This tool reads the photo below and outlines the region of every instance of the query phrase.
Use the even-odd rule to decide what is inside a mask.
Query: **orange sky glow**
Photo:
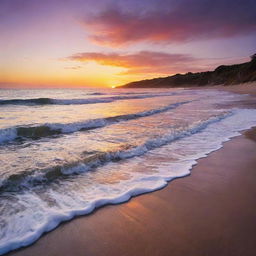
[[[0,88],[26,88],[109,87],[121,85],[136,80],[172,75],[178,73],[209,71],[222,64],[230,64],[247,61],[250,55],[254,53],[255,41],[255,25],[251,3],[247,5],[237,6],[230,0],[230,4],[226,6],[221,0],[214,1],[215,8],[209,8],[210,1],[196,0],[192,9],[188,7],[185,0],[179,2],[171,0],[163,0],[160,5],[156,0],[149,1],[143,0],[139,2],[134,0],[122,1],[102,0],[97,1],[89,0],[76,0],[72,1],[48,0],[43,1],[35,0],[1,0],[0,5]],[[236,15],[230,16],[228,7],[233,4]]]

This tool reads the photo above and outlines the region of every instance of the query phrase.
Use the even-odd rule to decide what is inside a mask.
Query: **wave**
[[[18,138],[25,138],[38,139],[44,137],[55,135],[71,133],[83,130],[88,130],[102,127],[123,121],[131,120],[153,115],[173,109],[174,109],[181,105],[191,102],[192,101],[183,101],[185,102],[180,102],[173,104],[168,105],[164,107],[141,112],[133,114],[120,115],[112,117],[100,118],[96,119],[92,119],[80,122],[69,123],[65,124],[59,123],[45,124],[37,126],[25,126],[13,127],[2,129],[0,129],[0,143],[4,143],[7,142],[12,141]]]
[[[98,95],[96,96],[101,95],[107,95],[105,93],[95,92],[91,93],[87,93],[86,95],[90,95],[93,96]]]
[[[48,98],[36,98],[32,99],[14,99],[4,100],[0,100],[0,105],[46,105],[53,104],[53,103],[52,99]]]
[[[98,95],[141,95],[150,94],[150,92],[122,92],[110,93],[106,93],[95,92],[91,93],[87,93],[86,95],[93,95],[91,96]]]
[[[21,99],[0,100],[0,105],[74,105],[87,104],[108,103],[119,100],[140,99],[150,98],[164,96],[171,96],[178,93],[171,92],[173,93],[168,92],[170,93],[150,94],[143,94],[128,96],[122,96],[100,97],[91,98],[79,99],[63,99],[43,98]],[[99,95],[101,94],[96,94]]]
[[[149,151],[167,144],[179,139],[196,133],[201,131],[211,124],[217,122],[230,116],[234,113],[231,112],[227,112],[217,116],[213,116],[207,120],[195,122],[187,127],[177,129],[160,137],[148,140],[144,143],[140,145],[125,145],[120,148],[118,148],[114,151],[102,152],[87,152],[86,156],[78,161],[69,163],[62,165],[58,165],[48,169],[26,171],[16,174],[14,174],[4,179],[0,180],[0,191],[5,192],[13,192],[31,188],[31,186],[46,184],[60,178],[64,178],[71,175],[75,175],[90,171],[107,163],[113,161],[118,161],[143,155]]]

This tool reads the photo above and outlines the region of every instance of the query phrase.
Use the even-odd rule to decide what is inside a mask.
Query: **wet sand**
[[[255,96],[256,96],[256,82],[250,82],[252,83],[247,83],[238,85],[224,86],[219,86],[215,87],[218,88],[222,90],[229,91],[234,93],[245,94],[249,94]]]
[[[256,96],[256,81],[254,82],[247,83],[235,85],[227,85],[229,86],[223,85],[206,86],[200,87],[189,87],[185,89],[215,89],[220,90],[227,91],[240,94],[249,94],[253,96]]]
[[[24,249],[8,254],[14,256],[30,256],[35,255],[60,256],[147,256],[217,256],[254,256],[256,244],[256,140],[256,129],[252,129],[226,143],[223,148],[212,153],[207,157],[199,160],[197,165],[193,167],[191,175],[187,177],[174,180],[161,190],[133,198],[127,203],[103,207],[90,215],[78,218],[62,225],[55,230],[45,235],[33,245]]]

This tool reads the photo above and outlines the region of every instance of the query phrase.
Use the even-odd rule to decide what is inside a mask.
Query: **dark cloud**
[[[152,1],[140,0],[140,8],[136,8],[136,2],[130,1],[129,8],[125,8],[129,5],[112,5],[104,10],[93,15],[88,16],[83,22],[89,32],[89,38],[98,44],[115,46],[144,41],[157,42],[182,42],[192,40],[219,38],[225,38],[250,33],[254,33],[256,29],[256,0],[181,0],[177,1],[171,0]],[[144,2],[144,9],[141,8],[141,2]],[[130,7],[133,2],[134,8]]]
[[[194,66],[191,71],[200,69],[199,67],[195,67],[195,62],[199,60],[189,55],[181,54],[172,54],[159,52],[143,51],[140,52],[131,54],[107,53],[91,52],[79,53],[71,56],[66,59],[71,60],[82,62],[89,62],[93,61],[98,63],[98,64],[125,68],[128,70],[122,73],[125,74],[146,74],[151,73],[168,74],[178,72],[185,72],[192,69],[190,68]]]

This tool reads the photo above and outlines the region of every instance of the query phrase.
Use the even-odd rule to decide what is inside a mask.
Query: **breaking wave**
[[[12,141],[20,137],[27,138],[36,139],[40,138],[54,135],[71,133],[83,130],[88,130],[102,127],[113,124],[118,122],[131,120],[153,115],[173,109],[174,109],[181,105],[191,102],[192,101],[186,101],[168,105],[164,107],[141,112],[132,114],[120,115],[112,117],[100,118],[96,119],[92,119],[80,122],[68,123],[67,124],[59,123],[45,124],[37,126],[25,126],[13,127],[2,129],[0,129],[0,143],[9,142],[7,141]]]
[[[111,161],[117,161],[143,155],[149,151],[167,144],[178,139],[194,134],[203,130],[209,125],[232,115],[232,112],[228,112],[212,117],[207,120],[199,121],[192,124],[185,128],[175,129],[174,131],[153,139],[149,139],[144,143],[140,145],[125,145],[120,148],[118,148],[114,151],[104,152],[95,152],[87,153],[85,157],[77,162],[73,162],[62,165],[58,165],[48,169],[35,170],[31,171],[24,171],[20,173],[11,175],[4,179],[0,180],[0,191],[19,191],[23,189],[28,189],[35,185],[46,184],[60,178],[64,178],[71,175],[75,175],[92,170]]]

